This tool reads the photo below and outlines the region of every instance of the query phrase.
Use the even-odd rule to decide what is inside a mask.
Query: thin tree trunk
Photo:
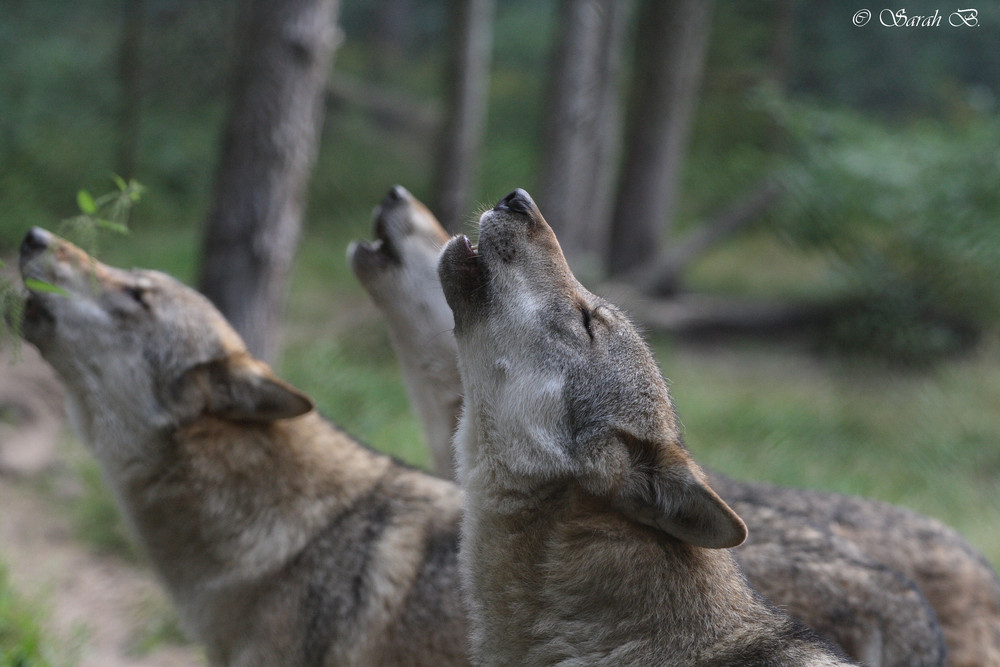
[[[774,33],[769,61],[769,78],[782,92],[787,91],[792,60],[793,52],[796,11],[795,10],[795,0],[776,0],[775,7]]]
[[[795,0],[777,0],[775,4],[775,15],[773,23],[773,40],[767,70],[767,74],[770,84],[774,86],[778,94],[783,95],[787,93],[792,70],[796,14]],[[779,152],[787,138],[784,129],[773,119],[765,128],[763,137],[771,151]]]
[[[119,50],[119,69],[120,95],[118,143],[116,170],[118,174],[127,179],[134,175],[138,149],[141,106],[141,50],[144,19],[144,0],[124,0],[123,11],[122,32]]]
[[[453,48],[446,84],[448,88],[444,123],[442,127],[432,207],[446,229],[457,233],[468,215],[486,115],[492,43],[493,0],[454,0],[451,6],[450,31]]]
[[[200,284],[202,291],[215,303],[243,337],[252,353],[271,361],[279,349],[278,326],[286,300],[289,277],[300,234],[306,184],[313,165],[321,127],[323,94],[332,55],[339,36],[335,23],[338,0],[254,0],[242,6],[246,13],[242,18],[231,107],[217,173],[213,203],[205,228]]]
[[[680,173],[698,93],[706,50],[712,3],[708,0],[644,0],[639,12],[634,65],[634,77],[628,110],[624,160],[619,179],[607,265],[611,274],[622,274],[647,261],[656,254],[664,229],[671,221],[679,194]]]
[[[618,147],[618,92],[619,50],[629,3],[613,0],[562,0],[559,6],[560,31],[551,69],[547,116],[544,128],[540,182],[538,199],[549,221],[560,236],[563,249],[577,270],[595,262],[607,239],[614,157]]]
[[[600,256],[607,246],[611,225],[611,217],[614,201],[615,181],[622,144],[621,56],[627,21],[632,12],[633,3],[626,0],[609,0],[604,27],[601,34],[600,57],[597,69],[598,88],[600,92],[600,103],[595,124],[590,182],[585,191],[591,194],[591,216],[596,220],[590,233],[580,240],[580,247],[592,260],[599,269],[603,269]]]

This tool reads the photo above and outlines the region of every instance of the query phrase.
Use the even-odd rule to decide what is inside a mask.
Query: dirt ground
[[[157,626],[168,622],[172,615],[168,601],[149,571],[115,556],[101,555],[77,540],[59,485],[51,482],[67,475],[58,442],[65,432],[60,386],[32,348],[22,345],[13,364],[8,351],[0,355],[0,553],[15,592],[45,609],[48,632],[80,667],[191,667],[205,664],[197,647],[175,641],[156,641]]]

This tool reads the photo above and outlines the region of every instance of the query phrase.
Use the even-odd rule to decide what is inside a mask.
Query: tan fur
[[[460,477],[466,485],[459,568],[469,611],[472,657],[483,665],[850,665],[812,635],[755,594],[727,548],[741,544],[747,535],[743,522],[715,493],[682,444],[668,390],[644,342],[617,308],[586,291],[572,276],[553,233],[526,192],[517,189],[481,217],[478,252],[462,237],[451,240],[442,252],[439,269],[445,296],[453,311],[465,405],[456,438]]]
[[[464,615],[457,591],[457,538],[461,496],[452,484],[401,465],[354,442],[314,413],[309,398],[275,377],[265,363],[253,359],[221,315],[200,295],[161,273],[120,270],[96,263],[80,250],[42,230],[32,230],[21,247],[22,276],[51,283],[63,293],[33,292],[26,310],[25,337],[39,348],[65,385],[76,427],[98,460],[124,514],[176,604],[186,629],[205,646],[213,664],[247,667],[281,666],[467,665]]]
[[[850,657],[874,667],[907,667],[944,664],[945,647],[933,612],[912,578],[915,568],[909,566],[927,556],[913,557],[909,546],[894,553],[891,545],[881,549],[887,557],[876,562],[859,545],[832,531],[830,518],[804,512],[805,506],[821,504],[833,494],[784,489],[774,495],[770,486],[736,481],[712,474],[712,484],[750,526],[750,538],[735,554],[753,586],[770,600],[825,637],[841,646]],[[391,339],[410,343],[396,346],[408,389],[428,400],[440,400],[437,410],[417,410],[423,420],[439,419],[437,426],[424,424],[425,434],[450,433],[461,409],[452,398],[460,393],[453,336],[448,336],[449,346],[437,335],[433,348],[420,345],[426,331],[452,330],[454,321],[437,279],[427,280],[428,269],[436,265],[444,230],[413,197],[396,186],[375,214],[376,243],[351,244],[364,250],[364,276],[355,265],[355,272],[380,309],[386,313]],[[969,563],[960,569],[974,567],[983,560],[955,553],[953,531],[927,531],[931,521],[917,515],[900,522],[895,509],[861,499],[849,499],[871,511],[893,517],[900,544],[913,543],[917,534],[929,535],[924,553],[937,552],[941,562]],[[949,617],[950,627],[964,632],[986,605],[971,605],[960,614]],[[968,632],[953,645],[979,653],[981,644]],[[413,219],[410,224],[385,225],[384,207],[391,205],[395,218]],[[959,583],[951,572],[938,572],[934,578],[952,586]],[[423,243],[404,242],[408,234],[421,234]],[[453,378],[454,385],[440,393],[442,378]],[[430,441],[432,449],[444,449],[449,443]],[[906,574],[893,566],[902,558]],[[869,541],[880,542],[881,536],[872,534]],[[450,364],[455,372],[440,372]],[[985,661],[953,664],[992,664]],[[977,585],[991,580],[980,576]],[[423,304],[419,309],[405,304]],[[960,592],[955,598],[969,599]],[[355,250],[352,263],[359,259]]]

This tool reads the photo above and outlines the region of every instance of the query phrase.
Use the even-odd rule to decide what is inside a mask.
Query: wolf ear
[[[663,476],[651,471],[643,472],[657,478],[646,481],[648,493],[632,494],[616,504],[622,512],[634,520],[658,528],[684,542],[700,547],[713,549],[736,547],[743,543],[747,536],[747,528],[742,519],[716,493],[701,477],[700,471],[686,469]]]
[[[609,497],[613,507],[631,520],[657,529],[691,545],[706,548],[730,548],[742,544],[748,535],[745,523],[708,485],[701,470],[679,446],[644,442],[626,434],[616,434],[598,445],[590,464],[592,473],[581,479],[584,488],[593,493]]]
[[[296,417],[311,411],[315,405],[308,396],[276,377],[267,364],[244,354],[240,354],[198,365],[188,371],[181,379],[181,391],[185,393],[192,392],[200,397],[201,412],[233,421],[258,421],[263,422]]]

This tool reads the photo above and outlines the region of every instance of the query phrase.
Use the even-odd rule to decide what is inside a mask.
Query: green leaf
[[[26,287],[30,290],[40,292],[55,294],[63,296],[68,296],[69,294],[65,289],[47,282],[33,278],[25,278],[24,282]]]
[[[125,224],[104,219],[95,219],[95,223],[97,227],[125,235],[129,234],[129,230]]]
[[[122,177],[117,174],[112,174],[111,178],[118,188],[123,192],[127,189],[128,185]]]
[[[97,210],[97,206],[93,198],[88,191],[82,189],[77,192],[77,202],[80,209],[83,213],[93,215]]]

